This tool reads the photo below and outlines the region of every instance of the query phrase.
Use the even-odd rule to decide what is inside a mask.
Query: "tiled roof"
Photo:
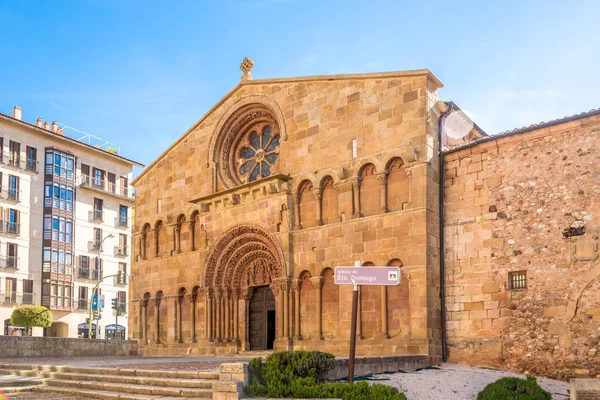
[[[480,143],[498,139],[532,131],[543,128],[558,125],[593,116],[600,115],[600,107],[589,111],[548,121],[544,121],[519,128],[508,130],[498,133],[489,135],[489,136],[472,142],[459,147],[453,148],[445,153],[450,153],[474,146]]]
[[[101,148],[97,147],[91,145],[77,140],[64,135],[61,135],[55,132],[41,128],[36,125],[27,122],[13,117],[9,115],[0,112],[0,117],[10,120],[17,123],[22,124],[35,129],[42,133],[47,134],[51,134],[56,136],[67,140],[82,146],[87,147],[94,150],[99,151],[109,156],[118,158],[139,167],[143,168],[145,166],[139,162],[135,161],[119,155],[111,153]]]

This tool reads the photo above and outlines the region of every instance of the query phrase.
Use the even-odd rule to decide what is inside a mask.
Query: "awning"
[[[116,330],[119,331],[125,331],[125,327],[121,325],[110,324],[112,325],[107,325],[105,326],[105,330],[115,330],[115,327],[117,327]]]

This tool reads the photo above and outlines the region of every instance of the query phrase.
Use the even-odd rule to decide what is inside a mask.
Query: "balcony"
[[[21,201],[21,190],[14,188],[6,187],[2,187],[4,188],[0,188],[0,197],[1,199],[17,203]]]
[[[103,251],[103,249],[102,242],[99,240],[93,240],[88,242],[88,250],[91,251]]]
[[[102,271],[94,270],[90,270],[90,278],[88,279],[96,281],[101,280],[103,276]]]
[[[130,219],[126,217],[122,216],[119,216],[115,218],[115,227],[120,228],[128,228],[130,223]]]
[[[7,167],[12,167],[16,169],[23,169],[26,171],[34,173],[39,173],[39,160],[21,156],[16,153],[6,152],[0,156],[0,163],[6,162]]]
[[[88,268],[79,268],[78,271],[77,277],[81,279],[89,279],[90,275],[90,269]]]
[[[90,211],[89,210],[88,218],[89,216],[89,221],[94,221],[103,222],[104,220],[104,211],[99,209],[94,209]]]
[[[81,175],[78,179],[78,187],[89,189],[100,193],[107,194],[122,200],[124,199],[126,200],[133,201],[134,195],[132,187],[128,186],[124,187],[115,183],[110,182],[85,175]]]
[[[88,310],[89,308],[89,303],[88,299],[78,299],[78,301],[77,308],[83,310]]]
[[[20,224],[13,221],[0,221],[0,233],[2,233],[6,235],[16,236],[20,234]]]
[[[128,256],[129,254],[129,247],[125,245],[121,245],[119,246],[115,246],[114,249],[114,255],[117,256]]]
[[[115,277],[114,285],[127,285],[127,275],[123,273],[120,273],[119,275]]]
[[[18,270],[19,268],[19,258],[15,256],[3,255],[4,256],[0,256],[0,268],[5,269],[11,269]]]

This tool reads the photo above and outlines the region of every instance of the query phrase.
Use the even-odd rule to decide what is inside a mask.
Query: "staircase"
[[[67,396],[75,395],[88,398],[127,400],[150,399],[183,398],[192,399],[209,399],[213,398],[212,385],[219,380],[219,372],[177,371],[142,370],[107,368],[64,366],[42,366],[14,364],[10,365],[0,365],[0,375],[7,375],[19,377],[38,377],[40,385],[28,389],[37,391],[58,393]]]

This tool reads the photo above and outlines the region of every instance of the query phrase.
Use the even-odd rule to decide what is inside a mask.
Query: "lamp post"
[[[98,287],[104,278],[101,279],[99,275],[100,269],[99,271],[101,257],[101,253],[102,245],[105,240],[109,238],[114,238],[114,234],[109,234],[101,240],[98,246],[98,253],[97,257],[96,262],[98,277],[98,281],[92,291],[90,304],[88,326],[88,338],[91,338],[92,322],[92,308],[94,296],[96,295]],[[98,319],[97,322],[96,338],[98,338],[98,331],[99,333],[98,324]],[[99,299],[97,299],[97,311],[99,311]]]

